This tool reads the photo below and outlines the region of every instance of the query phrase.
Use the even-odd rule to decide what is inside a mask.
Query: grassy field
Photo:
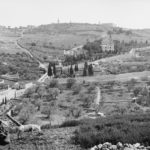
[[[6,29],[0,30],[0,53],[5,53],[14,54],[18,52],[25,52],[25,50],[21,49],[16,43],[16,42],[20,36],[21,31],[18,29],[10,29],[4,28]]]

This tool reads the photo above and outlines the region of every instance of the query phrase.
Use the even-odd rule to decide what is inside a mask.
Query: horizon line
[[[113,26],[114,27],[115,27],[131,30],[139,30],[150,29],[150,28],[146,28],[142,27],[144,28],[139,28],[125,27],[115,24],[117,23],[106,22],[102,22],[104,23],[100,22],[96,23],[84,22],[71,22],[73,21],[67,22],[62,22],[58,21],[60,22],[54,22],[41,24],[35,25],[36,24],[32,25],[34,24],[23,25],[19,25],[15,26],[11,25],[4,25],[0,24],[0,27],[10,28],[14,29],[12,28],[23,28],[31,26],[36,27],[43,26],[44,25],[59,24],[85,24],[96,25],[100,25],[109,24]]]

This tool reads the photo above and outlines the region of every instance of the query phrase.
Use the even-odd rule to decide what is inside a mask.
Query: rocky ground
[[[72,127],[74,128],[62,128],[50,129],[44,130],[44,135],[39,136],[33,135],[30,134],[32,133],[25,133],[22,137],[22,139],[17,140],[17,138],[16,134],[11,134],[11,143],[9,146],[1,147],[0,146],[0,150],[81,150],[80,146],[72,145],[70,139],[74,132],[76,128]]]
[[[96,145],[89,150],[149,150],[150,148],[149,146],[146,147],[140,144],[140,143],[133,144],[129,144],[125,143],[127,144],[121,144],[123,143],[119,142],[115,145],[110,144],[112,143],[107,142],[103,144]]]

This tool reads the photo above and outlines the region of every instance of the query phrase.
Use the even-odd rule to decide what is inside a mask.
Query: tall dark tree
[[[71,64],[70,71],[70,72],[71,77],[74,73],[72,65]]]
[[[85,67],[83,70],[83,76],[87,76],[87,69]]]
[[[56,76],[56,67],[54,63],[53,68],[53,75]]]
[[[51,64],[49,62],[48,71],[48,76],[52,76],[52,71]]]
[[[91,63],[88,67],[88,72],[89,76],[92,76],[94,74],[93,69],[93,67]]]
[[[88,69],[88,63],[86,61],[84,64],[84,68],[87,69]]]
[[[87,62],[84,63],[83,76],[87,76],[88,64]]]
[[[74,69],[76,73],[79,69],[78,68],[78,64],[75,64],[75,68]]]

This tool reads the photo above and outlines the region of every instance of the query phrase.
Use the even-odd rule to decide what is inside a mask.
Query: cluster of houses
[[[107,52],[112,51],[110,52],[114,51],[114,43],[111,37],[106,37],[108,38],[104,38],[101,43],[101,47],[103,52]],[[83,50],[83,45],[76,47],[70,50],[64,50],[64,56],[75,56],[75,57],[79,55],[86,54],[87,52],[84,48]]]

